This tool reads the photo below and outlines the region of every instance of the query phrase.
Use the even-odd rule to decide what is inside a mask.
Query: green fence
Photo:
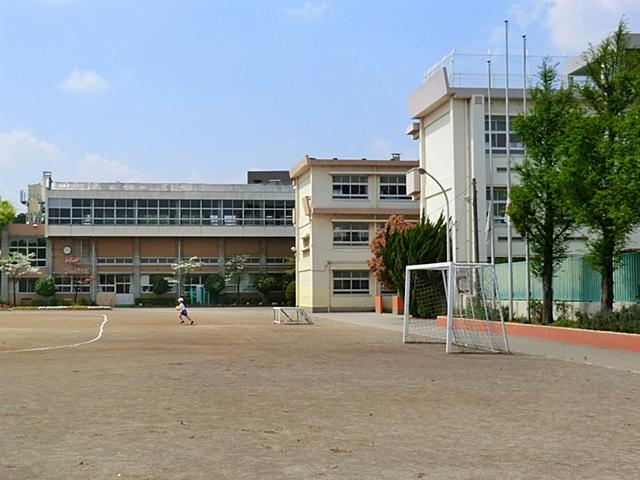
[[[600,302],[600,273],[594,270],[584,256],[568,257],[557,270],[554,280],[554,300],[560,301],[583,302]],[[639,302],[638,293],[640,282],[640,252],[623,253],[622,263],[614,273],[614,300],[622,302]],[[513,288],[514,300],[526,300],[526,262],[513,262]],[[495,266],[501,297],[506,299],[508,290],[508,264],[500,264]],[[542,300],[542,288],[540,280],[531,274],[531,298]]]

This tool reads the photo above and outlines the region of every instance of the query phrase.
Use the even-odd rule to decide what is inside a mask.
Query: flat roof
[[[194,183],[146,183],[124,182],[59,182],[53,181],[51,187],[51,191],[110,191],[115,192],[119,191],[130,192],[219,192],[223,193],[232,192],[265,193],[292,193],[293,189],[291,185],[285,184],[216,184]]]
[[[418,167],[419,163],[418,160],[403,160],[397,159],[385,160],[365,159],[367,158],[357,159],[341,159],[337,158],[327,159],[321,159],[305,155],[298,163],[291,168],[290,173],[291,179],[296,178],[313,166],[320,167],[347,167],[351,168],[372,167],[387,169],[409,169]]]

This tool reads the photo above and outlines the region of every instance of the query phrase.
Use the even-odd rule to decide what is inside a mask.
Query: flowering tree
[[[225,278],[227,282],[235,283],[237,300],[239,301],[240,297],[240,285],[242,280],[246,274],[248,255],[233,255],[225,262]]]
[[[74,295],[74,303],[77,303],[77,296],[84,286],[89,285],[96,278],[91,273],[91,268],[89,265],[82,263],[80,257],[70,256],[66,257],[64,262],[63,277],[70,279]]]
[[[13,304],[16,305],[16,296],[17,286],[19,278],[27,274],[40,272],[38,268],[32,266],[31,262],[34,257],[34,254],[25,255],[18,252],[10,252],[9,255],[0,257],[0,270],[4,271],[9,279],[11,280],[13,287]]]
[[[178,277],[178,294],[182,295],[183,286],[185,280],[189,281],[192,273],[202,267],[202,263],[200,262],[199,258],[194,256],[171,265],[172,268],[176,273]]]
[[[368,266],[378,281],[382,284],[384,288],[391,290],[397,290],[385,266],[384,257],[386,243],[388,238],[396,233],[403,233],[412,228],[412,224],[407,222],[402,215],[391,215],[388,219],[384,228],[377,230],[370,244],[370,249],[373,255],[368,261]]]

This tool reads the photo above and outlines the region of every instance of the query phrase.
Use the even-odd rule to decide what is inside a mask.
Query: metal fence
[[[587,258],[583,256],[568,257],[557,270],[553,285],[554,291],[554,300],[559,301],[582,302],[600,302],[600,273],[592,268]],[[640,284],[640,252],[623,253],[621,264],[614,273],[614,301],[619,302],[640,302],[639,294]],[[526,280],[527,270],[525,262],[513,262],[513,288],[514,300],[526,300]],[[506,298],[508,294],[508,279],[509,273],[507,264],[498,264],[496,270],[501,297]],[[540,279],[531,274],[531,298],[542,300],[542,287]]]

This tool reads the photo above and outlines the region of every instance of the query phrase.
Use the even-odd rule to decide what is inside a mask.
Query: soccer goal
[[[313,324],[310,317],[303,308],[297,307],[274,307],[274,316],[273,323],[276,324],[301,325],[308,325]]]
[[[509,352],[503,314],[494,266],[490,264],[448,262],[420,265],[410,265],[406,267],[404,307],[403,343],[445,343],[447,353],[453,352],[453,346],[505,353]]]

